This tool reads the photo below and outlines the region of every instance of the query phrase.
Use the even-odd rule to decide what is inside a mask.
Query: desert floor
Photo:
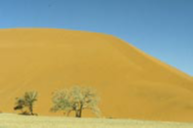
[[[23,116],[11,114],[0,114],[0,128],[193,128],[193,123],[175,123],[169,122],[149,121],[143,121],[122,119],[124,120],[118,119],[99,119],[83,118],[79,119],[75,118],[57,117],[50,117],[30,116]]]

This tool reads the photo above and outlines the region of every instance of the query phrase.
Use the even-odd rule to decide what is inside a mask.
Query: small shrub
[[[100,114],[100,110],[98,107],[99,99],[95,92],[92,88],[86,87],[75,86],[68,90],[68,89],[63,90],[55,92],[52,99],[53,103],[53,108],[52,106],[51,111],[55,112],[58,111],[64,111],[64,113],[68,116],[73,110],[76,114],[75,117],[81,117],[82,115],[82,111],[85,109],[89,109],[93,111],[98,117]]]
[[[19,114],[26,115],[35,115],[33,111],[33,107],[35,102],[37,101],[37,97],[38,93],[33,91],[31,92],[27,92],[24,94],[25,95],[19,98],[16,98],[16,102],[15,105],[14,110],[19,110],[22,112]]]

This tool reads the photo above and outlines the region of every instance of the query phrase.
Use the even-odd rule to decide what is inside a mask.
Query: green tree
[[[55,92],[53,95],[53,100],[52,98],[53,104],[53,108],[52,106],[51,111],[55,112],[58,111],[64,111],[64,115],[65,114],[68,116],[73,110],[75,113],[77,118],[82,116],[82,111],[85,109],[89,109],[98,116],[100,116],[100,110],[98,107],[99,99],[94,90],[95,89],[93,89],[89,87],[84,87],[76,86],[69,89],[67,89]]]
[[[25,113],[23,109],[24,109],[25,103],[24,99],[22,98],[16,98],[16,100],[14,110],[21,110],[21,113]]]
[[[33,108],[34,104],[37,100],[37,97],[38,93],[33,91],[31,92],[27,92],[24,94],[25,95],[19,98],[16,98],[16,104],[14,108],[14,110],[21,110],[21,113],[24,114],[30,115],[34,115]],[[22,109],[27,108],[27,110],[25,111]]]

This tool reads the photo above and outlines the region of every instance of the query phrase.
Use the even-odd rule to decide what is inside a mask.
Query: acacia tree
[[[51,111],[55,112],[58,111],[64,111],[64,115],[65,114],[68,116],[73,110],[75,113],[77,118],[82,116],[82,112],[84,109],[88,109],[92,110],[92,112],[98,116],[100,115],[100,111],[98,107],[99,99],[95,92],[92,88],[88,87],[84,87],[76,86],[70,89],[66,89],[59,91],[55,92],[53,95],[52,102],[53,100],[53,106],[51,109]]]
[[[33,108],[34,104],[37,100],[37,97],[38,93],[33,91],[31,92],[27,92],[24,94],[25,95],[19,98],[16,98],[16,102],[15,105],[14,110],[21,110],[21,114],[34,115]],[[27,111],[22,110],[25,108],[27,108]]]

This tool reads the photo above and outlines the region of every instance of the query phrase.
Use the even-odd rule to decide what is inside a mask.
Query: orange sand
[[[127,43],[117,38],[110,35],[95,33],[57,29],[1,29],[0,32],[0,89],[0,110],[4,112],[14,112],[13,109],[15,98],[27,91],[35,90],[39,92],[39,99],[35,106],[35,111],[40,115],[59,115],[49,111],[51,106],[51,93],[56,90],[76,85],[87,86],[92,86],[97,89],[101,98],[101,109],[105,117],[124,118],[130,118],[152,120],[183,121],[193,121],[193,79],[184,73],[144,53]]]

